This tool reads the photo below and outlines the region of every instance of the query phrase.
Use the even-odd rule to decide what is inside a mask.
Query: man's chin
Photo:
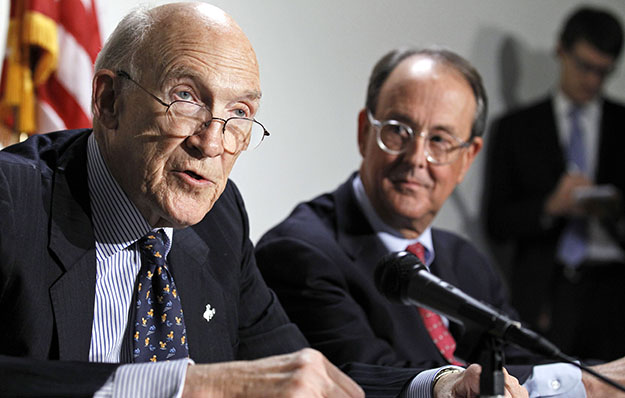
[[[175,229],[180,229],[192,226],[200,222],[206,215],[212,206],[207,209],[201,209],[197,204],[194,208],[192,205],[190,209],[186,208],[180,209],[181,208],[173,209],[166,212],[166,216],[158,221],[164,225],[157,225],[163,227],[171,227]]]
[[[417,200],[416,198],[410,197],[408,198],[404,196],[402,201],[402,197],[397,197],[391,204],[390,208],[390,212],[394,218],[401,219],[407,221],[412,221],[423,217],[426,211],[423,207],[423,200]]]

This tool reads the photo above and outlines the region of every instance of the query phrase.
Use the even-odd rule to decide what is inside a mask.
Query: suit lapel
[[[435,258],[430,267],[431,272],[443,280],[455,286],[459,286],[460,282],[458,278],[457,274],[454,270],[454,264],[450,256],[451,250],[446,247],[446,242],[435,228],[432,228],[432,241],[434,246]],[[465,326],[450,320],[449,326],[449,330],[456,340],[459,340],[463,335],[465,331]]]
[[[378,238],[362,212],[353,192],[352,182],[355,175],[354,173],[351,178],[337,189],[335,193],[337,225],[337,239],[339,244],[352,259],[363,269],[372,274],[377,263],[371,259],[378,259],[385,255],[387,251],[385,247]]]
[[[436,256],[434,261],[431,266],[432,272],[443,280],[457,287],[462,286],[460,275],[459,268],[467,265],[470,260],[452,257],[458,254],[458,250],[453,247],[449,237],[447,237],[439,230],[432,228],[432,235]],[[483,348],[484,341],[484,333],[482,329],[470,324],[460,324],[450,320],[449,330],[457,342],[456,356],[470,362],[477,360],[477,356]]]
[[[447,243],[440,233],[436,228],[432,228],[432,241],[434,246],[435,258],[430,267],[432,273],[440,278],[453,285],[458,287],[459,281],[456,272],[454,272],[454,263],[450,255],[451,250],[447,247]]]
[[[210,262],[210,249],[204,240],[191,228],[174,231],[173,245],[169,255],[168,260],[180,297],[183,308],[190,355],[197,362],[205,362],[232,359],[232,342],[226,339],[229,335],[228,326],[228,318],[237,314],[227,314],[223,289],[211,271]]]
[[[532,159],[540,159],[539,163],[543,163],[543,167],[550,165],[553,169],[552,174],[557,176],[561,175],[566,166],[565,157],[565,153],[560,142],[552,98],[549,98],[539,106],[536,116],[535,122],[536,126],[531,130],[531,134],[522,139],[535,143],[531,151],[535,154],[543,154],[539,157],[533,154]],[[534,174],[536,168],[530,168]]]
[[[95,288],[95,246],[89,206],[86,161],[86,144],[89,134],[85,134],[73,143],[60,163],[61,165],[56,171],[52,189],[51,217],[49,248],[56,256],[64,273],[50,288],[50,293],[58,339],[59,357],[63,360],[87,360],[91,341]]]
[[[623,108],[617,106],[605,98],[602,105],[598,152],[596,174],[596,183],[601,184],[615,184],[618,188],[622,189],[625,182],[623,178],[623,170],[620,151],[614,149],[625,147],[625,134],[622,133],[625,128],[625,118]]]

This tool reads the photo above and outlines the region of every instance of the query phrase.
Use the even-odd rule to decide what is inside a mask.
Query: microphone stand
[[[482,371],[480,377],[480,398],[504,398],[505,392],[505,385],[503,369],[504,361],[503,346],[503,342],[500,338],[487,334],[482,337],[481,344],[483,348],[480,352],[478,363],[482,366]]]

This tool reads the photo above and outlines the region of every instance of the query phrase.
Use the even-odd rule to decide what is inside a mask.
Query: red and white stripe
[[[38,120],[37,127],[38,132],[44,132],[65,129],[91,127],[91,85],[93,77],[93,65],[101,46],[101,42],[95,5],[95,0],[51,0],[57,12],[55,16],[58,27],[59,57],[57,69],[44,85],[37,87],[37,116]]]

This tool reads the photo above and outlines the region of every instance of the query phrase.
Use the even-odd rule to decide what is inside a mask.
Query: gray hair
[[[366,106],[374,115],[382,86],[394,69],[404,60],[409,57],[416,55],[424,55],[429,57],[450,67],[460,73],[465,79],[472,89],[476,102],[476,110],[471,131],[471,138],[483,135],[486,123],[488,102],[486,92],[479,72],[465,59],[459,55],[449,50],[435,47],[421,49],[411,48],[396,49],[391,51],[382,57],[376,64],[371,74],[367,91]]]
[[[143,6],[134,10],[123,18],[119,23],[104,45],[97,57],[95,64],[95,71],[103,69],[108,69],[116,72],[122,69],[131,75],[134,79],[141,80],[142,70],[138,66],[137,58],[146,55],[142,53],[142,49],[146,48],[145,42],[150,36],[155,20],[151,11]]]

